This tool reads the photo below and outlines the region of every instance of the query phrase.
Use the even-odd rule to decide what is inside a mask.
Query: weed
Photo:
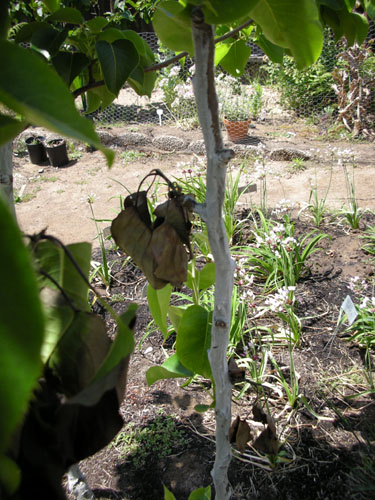
[[[189,441],[184,431],[176,426],[176,422],[172,415],[165,416],[161,413],[155,417],[155,419],[143,427],[130,423],[125,428],[115,439],[112,446],[120,450],[120,453],[131,461],[136,468],[140,468],[144,467],[150,457],[155,456],[159,458],[167,457],[175,453],[178,449],[185,448]]]
[[[292,170],[295,171],[304,171],[306,168],[306,164],[304,159],[302,158],[296,158],[292,160]]]
[[[131,162],[136,161],[146,156],[146,153],[133,150],[126,150],[120,154],[120,158],[124,161],[124,165]]]

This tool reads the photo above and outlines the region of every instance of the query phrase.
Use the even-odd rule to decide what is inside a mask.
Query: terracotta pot
[[[224,118],[224,124],[226,128],[229,140],[235,142],[241,140],[246,139],[249,126],[251,122],[251,119],[246,120],[242,121],[231,121]]]
[[[31,163],[39,165],[47,161],[47,157],[45,149],[43,142],[45,138],[41,136],[31,136],[26,138],[25,143],[27,148]]]
[[[46,149],[49,160],[51,165],[57,167],[63,166],[69,162],[69,158],[68,157],[66,144],[65,140],[61,139],[53,139],[46,142]]]

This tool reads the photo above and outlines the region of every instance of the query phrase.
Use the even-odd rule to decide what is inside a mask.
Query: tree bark
[[[5,197],[13,214],[15,215],[14,203],[13,192],[13,175],[12,152],[12,142],[8,142],[0,148],[0,190]]]
[[[211,346],[208,354],[215,384],[216,404],[215,408],[216,426],[216,453],[214,466],[211,473],[214,481],[217,500],[228,500],[231,496],[231,488],[227,474],[232,455],[229,440],[229,431],[231,423],[231,394],[232,388],[228,374],[228,366],[226,354],[229,337],[234,270],[235,266],[230,254],[222,213],[225,191],[226,165],[234,155],[232,150],[224,149],[219,120],[218,102],[215,88],[214,69],[214,45],[213,28],[204,22],[202,11],[198,8],[192,13],[192,23],[195,52],[195,65],[196,69],[193,83],[199,118],[205,142],[207,163],[205,221],[207,226],[209,241],[216,268],[215,301],[211,334]]]

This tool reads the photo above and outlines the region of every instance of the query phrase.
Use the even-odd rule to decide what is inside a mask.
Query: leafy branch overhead
[[[103,151],[110,166],[114,153],[101,145],[91,123],[78,114],[72,97],[82,95],[85,103],[85,112],[89,113],[112,103],[126,82],[137,94],[150,96],[156,80],[155,56],[147,43],[135,31],[118,29],[110,17],[97,17],[87,20],[77,8],[60,6],[60,1],[43,0],[47,14],[41,14],[34,22],[14,24],[8,32],[8,40],[1,40],[0,61],[2,69],[0,76],[0,102],[17,117],[1,116],[0,146],[10,140],[29,124],[43,126],[59,133],[91,144]],[[194,8],[201,6],[206,22],[215,26],[217,40],[215,64],[220,64],[230,73],[237,76],[243,72],[251,53],[248,41],[256,42],[271,59],[280,63],[284,53],[293,55],[299,68],[313,63],[321,52],[323,40],[322,28],[326,24],[333,29],[337,39],[345,36],[349,44],[361,43],[367,35],[368,22],[365,16],[353,10],[356,2],[345,0],[234,0],[230,2],[223,0],[169,0],[158,3],[153,20],[155,30],[160,40],[175,52],[186,51],[194,56],[191,22],[191,13]],[[359,3],[371,19],[375,13],[373,0],[364,0]],[[31,45],[28,49],[15,46],[26,43]]]

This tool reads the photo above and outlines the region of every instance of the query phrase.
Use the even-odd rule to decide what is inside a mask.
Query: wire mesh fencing
[[[362,46],[347,47],[344,41],[336,42],[331,31],[325,30],[323,53],[315,64],[304,70],[298,70],[292,59],[285,56],[282,64],[271,63],[258,46],[252,43],[252,53],[244,74],[239,78],[234,78],[218,68],[216,82],[221,117],[227,121],[243,122],[272,114],[274,119],[278,114],[282,118],[295,116],[317,120],[323,128],[337,128],[356,135],[370,136],[375,132],[375,30],[372,24],[367,38]],[[194,61],[186,58],[159,71],[157,82],[151,98],[137,96],[133,90],[125,87],[111,106],[92,115],[93,121],[111,124],[122,123],[143,123],[166,124],[174,123],[185,128],[193,128],[199,125],[192,85],[192,78],[194,71]],[[155,32],[139,33],[147,42],[153,51],[159,63],[175,55],[160,44]]]

